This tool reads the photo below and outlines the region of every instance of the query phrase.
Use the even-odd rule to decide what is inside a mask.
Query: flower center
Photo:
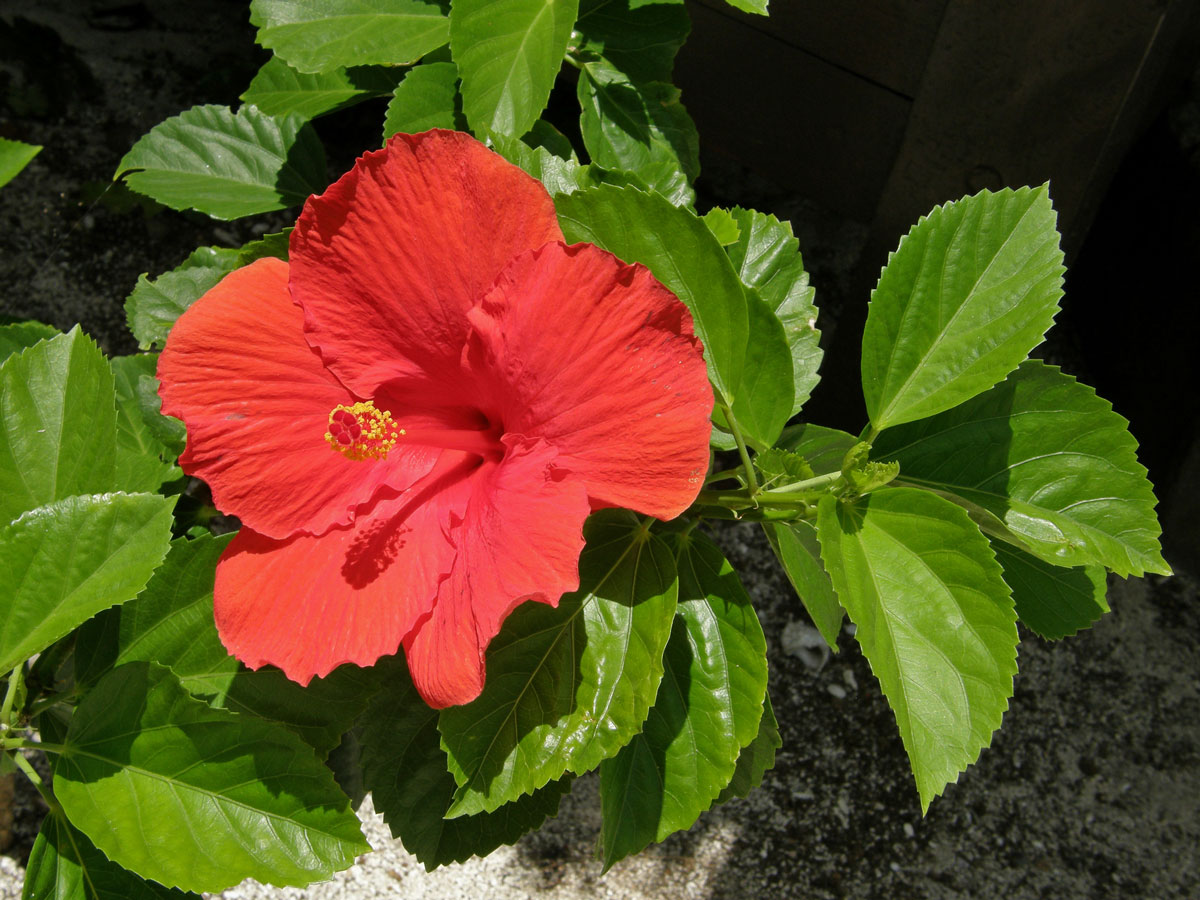
[[[328,430],[324,437],[332,448],[352,460],[385,459],[404,431],[395,427],[390,411],[379,411],[370,400],[347,406],[340,404],[329,413]]]
[[[489,425],[479,428],[456,429],[448,428],[399,428],[390,411],[377,409],[372,401],[362,401],[349,406],[339,404],[330,412],[325,440],[335,450],[352,460],[384,460],[400,441],[417,445],[469,452],[485,459],[497,459],[503,456],[504,448],[499,439],[502,431]]]

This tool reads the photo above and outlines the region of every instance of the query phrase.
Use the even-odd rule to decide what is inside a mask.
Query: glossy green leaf
[[[150,494],[103,494],[69,497],[24,513],[10,524],[0,528],[0,583],[6,587],[0,595],[0,670],[7,671],[73,630],[97,612],[135,597],[168,550],[174,499]]]
[[[388,104],[382,137],[386,140],[396,133],[416,134],[434,128],[465,130],[465,120],[462,116],[460,99],[457,91],[458,71],[454,62],[438,62],[419,65],[410,70],[399,85],[395,87],[392,100]]]
[[[52,326],[34,321],[10,321],[6,324],[0,324],[0,363],[4,362],[8,357],[28,347],[32,347],[40,341],[57,336],[60,332]],[[0,316],[0,322],[5,320]]]
[[[856,628],[855,636],[894,712],[924,809],[988,746],[1012,695],[1018,637],[1012,599],[987,540],[959,507],[928,492],[909,488],[879,490],[849,505],[827,495],[819,505],[818,528],[823,561],[842,604]]]
[[[1065,566],[1102,565],[1123,576],[1171,572],[1161,555],[1158,539],[1161,530],[1154,513],[1155,499],[1144,467],[1136,460],[1136,442],[1128,430],[1128,422],[1091,388],[1039,361],[1029,360],[991,390],[939,416],[886,431],[874,442],[874,456],[899,461],[903,480],[948,493],[992,517],[1003,535],[1049,563]]]
[[[192,108],[157,125],[134,145],[119,163],[114,180],[124,177],[128,187],[176,210],[194,209],[224,220],[296,206],[326,186],[325,156],[322,144],[306,118],[300,115],[270,116],[251,106],[243,106],[235,115],[227,106],[205,105]]]
[[[644,727],[616,756],[601,762],[601,801],[604,819],[601,837],[602,856],[606,869],[616,861],[693,824],[731,781],[741,752],[758,734],[767,682],[766,641],[752,604],[733,569],[712,540],[697,532],[672,531],[665,538],[675,550],[679,576],[679,602],[675,625],[664,655],[664,674]]]
[[[785,573],[817,629],[833,652],[838,652],[837,640],[842,626],[843,612],[821,558],[816,530],[809,522],[798,520],[791,522],[762,523],[769,542]]]
[[[752,742],[741,750],[734,773],[730,782],[717,798],[718,804],[727,802],[736,797],[745,797],[762,783],[765,772],[774,767],[776,751],[783,745],[777,722],[768,693],[764,698],[763,710],[758,733]]]
[[[683,3],[661,3],[641,4],[627,0],[583,0],[576,29],[579,38],[574,47],[575,54],[584,61],[600,57],[633,82],[671,82],[675,56],[689,33],[690,21]]]
[[[390,94],[395,88],[400,75],[384,67],[359,65],[316,73],[303,73],[291,67],[281,57],[273,57],[264,64],[240,98],[245,103],[257,107],[260,112],[274,116],[294,114],[310,119],[354,105],[370,98]]]
[[[779,437],[793,409],[793,370],[785,332],[779,318],[753,289],[746,292],[749,332],[743,362],[743,369],[732,409],[747,442],[758,448],[770,447]]]
[[[815,290],[811,287],[790,223],[778,221],[775,216],[735,207],[730,213],[739,233],[727,250],[742,282],[755,289],[780,319],[791,354],[793,375],[793,403],[790,415],[798,413],[819,381],[818,369],[823,355],[819,345],[820,332],[816,329],[817,310],[814,304]]]
[[[486,855],[499,846],[510,844],[556,814],[561,796],[569,790],[571,776],[552,782],[495,810],[452,819],[442,818],[451,805],[457,785],[447,770],[447,756],[441,747],[438,726],[439,712],[427,706],[415,691],[402,656],[379,663],[386,668],[381,677],[384,688],[374,699],[364,719],[362,761],[364,784],[372,793],[375,809],[383,815],[394,835],[430,871],[442,865]]]
[[[835,429],[803,422],[802,424],[787,427],[781,435],[775,446],[779,448],[792,451],[802,455],[811,467],[817,476],[839,471],[846,455],[858,442],[857,438],[845,432]]]
[[[741,366],[749,333],[746,293],[715,237],[698,217],[659,196],[628,188],[603,185],[556,198],[556,206],[560,223],[568,242],[593,242],[629,263],[639,262],[648,267],[660,281],[677,295],[691,310],[696,333],[703,344],[711,381],[725,400],[733,400],[741,375]]]
[[[201,247],[192,252],[178,267],[150,280],[144,272],[125,302],[127,322],[141,349],[146,350],[164,345],[170,330],[181,314],[195,301],[239,265],[239,250],[216,247]]]
[[[460,73],[464,113],[473,131],[480,136],[488,134],[524,135],[544,109],[567,48],[568,41],[578,13],[578,0],[453,0],[450,15],[450,45]]]
[[[764,16],[768,15],[768,10],[769,0],[726,0],[728,5],[745,12]]]
[[[83,833],[72,826],[61,811],[53,810],[44,819],[28,860],[22,900],[200,900],[199,895],[168,888],[146,880],[108,860]]]
[[[290,237],[294,227],[287,227],[278,232],[265,234],[257,240],[248,242],[238,249],[234,268],[244,266],[263,258],[275,258],[288,261]]]
[[[1065,568],[1045,562],[1002,541],[993,541],[997,560],[1002,566],[1004,579],[1011,589],[1018,616],[1021,622],[1043,638],[1054,640],[1073,635],[1090,626],[1104,614],[1110,611],[1106,598],[1107,587],[1105,570],[1099,566]]]
[[[22,171],[43,148],[39,145],[35,145],[0,137],[0,187],[6,184]]]
[[[116,485],[127,492],[156,491],[166,481],[179,477],[183,473],[174,463],[175,453],[162,442],[147,421],[138,392],[139,379],[144,376],[153,378],[156,370],[157,354],[139,354],[134,356],[116,357],[110,360],[116,394]]]
[[[259,28],[257,41],[301,72],[326,72],[346,67],[377,64],[410,64],[447,43],[449,36],[449,22],[446,15],[447,3],[421,0],[253,0],[250,6],[250,22]]]
[[[585,146],[593,161],[605,168],[633,172],[655,191],[670,199],[676,205],[689,206],[695,201],[691,183],[699,173],[698,138],[695,126],[681,102],[679,89],[666,82],[631,82],[622,73],[601,62],[584,64],[579,76],[577,93],[582,111],[580,125]]]
[[[609,512],[592,517],[585,529],[587,544],[580,561],[581,589],[562,598],[557,609],[538,603],[525,603],[509,618],[487,652],[487,684],[477,701],[442,711],[438,728],[458,787],[449,815],[455,817],[493,810],[570,772],[582,774],[618,752],[641,728],[662,678],[662,653],[670,634],[677,598],[677,579],[672,551],[630,514]]]
[[[567,194],[604,184],[620,187],[634,187],[644,192],[648,190],[644,183],[631,173],[609,171],[593,164],[581,165],[574,159],[557,155],[543,146],[531,146],[523,140],[507,136],[493,136],[492,141],[493,149],[540,181],[552,195]]]
[[[0,525],[8,523],[21,513],[73,495],[98,493],[114,489],[116,425],[114,385],[107,361],[93,341],[76,327],[70,333],[53,337],[8,358],[0,367]]]
[[[957,405],[1002,381],[1040,343],[1058,311],[1064,268],[1054,212],[1046,186],[982,193],[936,208],[913,227],[890,258],[872,295],[863,337],[861,370],[868,415],[877,430],[934,415]]]
[[[249,877],[274,885],[305,885],[353,864],[355,856],[368,850],[357,819],[326,768],[296,736],[278,725],[210,707],[190,697],[167,668],[132,662],[111,671],[83,698],[75,713],[54,773],[55,792],[69,818],[108,858],[164,885],[199,891],[219,891]]]

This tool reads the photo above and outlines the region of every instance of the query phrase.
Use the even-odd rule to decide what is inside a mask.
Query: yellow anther
[[[371,401],[362,401],[349,406],[340,404],[330,411],[325,439],[331,447],[351,460],[366,460],[385,459],[405,430],[396,428],[390,411],[379,411]]]

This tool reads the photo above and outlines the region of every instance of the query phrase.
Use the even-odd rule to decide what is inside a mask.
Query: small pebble
[[[828,661],[831,655],[828,645],[817,629],[798,620],[790,620],[781,633],[781,643],[785,652],[799,658],[809,670],[815,673],[820,671]]]
[[[846,689],[836,684],[830,684],[825,687],[830,694],[839,699],[844,699],[847,695]]]
[[[915,835],[915,829],[911,823],[904,823],[903,828],[904,833],[907,838],[912,839]]]

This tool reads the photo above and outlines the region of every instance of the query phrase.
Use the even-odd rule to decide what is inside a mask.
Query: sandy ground
[[[922,817],[893,719],[851,637],[843,635],[841,654],[825,659],[802,651],[807,618],[752,526],[731,526],[716,534],[747,583],[768,634],[772,692],[785,741],[774,769],[754,795],[708,813],[694,828],[603,874],[593,854],[600,821],[595,779],[581,779],[555,819],[539,832],[482,860],[426,874],[364,807],[367,833],[376,851],[332,882],[297,892],[244,884],[219,896],[234,898],[586,898],[945,898],[1074,898],[1167,900],[1200,896],[1200,617],[1196,581],[1188,576],[1112,582],[1112,615],[1080,637],[1056,645],[1025,636],[1014,699],[991,749]],[[123,152],[149,127],[195,102],[232,102],[257,67],[240,4],[213,0],[137,3],[122,7],[65,0],[4,0],[0,16],[23,15],[54,30],[23,32],[18,49],[0,63],[27,109],[0,111],[0,134],[48,145],[29,170],[0,193],[0,314],[39,317],[65,328],[80,320],[110,353],[131,352],[120,305],[140,272],[170,269],[199,243],[237,244],[283,220],[220,224],[199,216],[122,209],[113,191],[95,204]],[[0,900],[19,897],[23,862],[37,824],[37,806],[26,790],[18,797],[18,845],[0,858]],[[804,244],[812,269],[825,257],[827,272],[813,275],[819,291],[846,274],[838,246],[814,249]],[[792,204],[798,233],[832,234],[853,244],[854,224],[804,221],[804,204]],[[49,64],[53,76],[34,90],[20,79]],[[367,147],[373,133],[335,135],[350,147]],[[350,160],[334,158],[330,173],[343,170]]]

